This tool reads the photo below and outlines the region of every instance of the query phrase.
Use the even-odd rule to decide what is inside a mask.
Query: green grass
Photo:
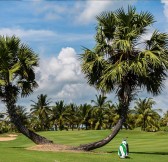
[[[95,150],[91,152],[78,153],[68,152],[45,152],[26,150],[26,148],[35,145],[31,141],[22,135],[19,134],[16,140],[3,142],[0,142],[0,162],[116,162],[120,161],[133,162],[164,162],[168,161],[168,132],[164,132],[148,133],[137,130],[130,131],[122,130],[109,144],[101,148]],[[108,130],[104,130],[102,131],[59,131],[41,132],[40,134],[52,140],[56,143],[60,144],[64,144],[74,146],[79,146],[77,145],[99,140],[107,136],[111,132]],[[117,152],[120,143],[124,137],[128,137],[128,141],[130,149],[129,159],[119,159]]]

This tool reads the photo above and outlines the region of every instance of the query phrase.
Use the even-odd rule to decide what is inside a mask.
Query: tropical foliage
[[[41,94],[37,96],[38,101],[34,103],[31,107],[30,111],[26,111],[27,109],[22,106],[17,105],[17,113],[23,124],[27,126],[29,129],[37,131],[51,130],[56,131],[80,129],[90,130],[113,129],[120,117],[120,110],[118,110],[118,104],[112,104],[112,101],[107,100],[107,97],[100,95],[96,95],[96,99],[90,101],[90,104],[86,104],[76,105],[75,103],[65,104],[63,100],[55,102],[55,105],[48,105],[52,103],[51,99],[47,99],[47,95]],[[167,114],[166,112],[161,119],[160,113],[162,112],[161,109],[153,109],[155,102],[152,98],[139,99],[135,101],[135,105],[133,109],[129,110],[127,115],[127,119],[124,123],[122,128],[125,129],[131,129],[131,130],[140,126],[142,131],[159,131],[161,126],[167,126]],[[8,114],[9,113],[0,113],[0,126],[1,124],[0,132],[2,133],[12,131],[18,131],[12,123]],[[43,98],[45,102],[44,106],[46,114],[40,117],[43,111],[39,111],[39,108],[36,107],[42,98]]]
[[[40,129],[41,130],[48,130],[49,128],[49,117],[48,115],[50,112],[51,111],[49,106],[51,102],[50,99],[47,99],[47,95],[40,94],[37,98],[38,99],[37,102],[33,101],[31,102],[35,103],[31,105],[31,110],[30,108],[31,114],[32,115],[38,119],[39,120],[39,124],[40,128],[38,127],[38,123],[35,127]]]
[[[141,126],[141,129],[145,131],[158,131],[159,129],[159,125],[160,115],[156,112],[158,111],[162,111],[159,109],[152,109],[152,106],[156,103],[150,98],[142,100],[140,99],[135,102],[136,105],[134,109],[135,109],[135,114],[137,115],[137,119],[136,122],[137,126]]]

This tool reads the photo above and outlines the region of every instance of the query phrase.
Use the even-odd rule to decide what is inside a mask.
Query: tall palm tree
[[[35,103],[31,105],[32,108],[30,110],[32,114],[37,115],[40,121],[41,130],[48,130],[49,128],[49,115],[51,111],[49,106],[51,102],[51,100],[46,98],[48,97],[45,93],[45,95],[43,94],[41,94],[37,96],[37,100],[38,98],[37,102],[33,101],[31,102]]]
[[[155,101],[154,101],[150,98],[146,98],[142,100],[142,99],[137,100],[135,103],[136,104],[134,108],[135,110],[136,115],[137,113],[137,117],[136,124],[140,125],[142,130],[145,131],[155,131],[159,130],[159,123],[160,115],[156,112],[158,111],[162,111],[159,109],[152,109],[152,107],[155,103]]]
[[[95,47],[91,50],[86,48],[84,50],[84,54],[80,55],[82,70],[85,75],[87,79],[89,84],[102,91],[106,93],[115,92],[118,98],[120,109],[121,107],[121,117],[114,129],[112,133],[106,138],[97,142],[80,146],[78,149],[91,150],[96,148],[101,147],[111,141],[117,134],[121,128],[123,123],[126,119],[127,113],[130,103],[133,99],[134,95],[137,91],[137,88],[146,88],[148,93],[149,92],[155,95],[160,93],[163,85],[163,81],[166,77],[166,73],[168,68],[168,53],[167,49],[168,41],[168,36],[166,33],[162,33],[156,30],[152,33],[151,37],[147,40],[143,39],[144,34],[147,34],[149,27],[155,22],[154,18],[152,14],[148,12],[142,12],[138,13],[135,7],[129,6],[126,12],[122,7],[114,12],[104,12],[97,17],[98,24],[96,30],[96,38],[95,36],[96,43]]]
[[[37,85],[37,84],[35,80],[35,76],[34,69],[38,64],[38,56],[26,45],[22,43],[21,43],[20,39],[14,36],[10,37],[6,36],[7,37],[1,36],[0,37],[0,63],[1,61],[0,68],[0,96],[1,100],[5,103],[7,110],[12,122],[21,133],[22,133],[34,142],[38,144],[43,143],[50,143],[52,142],[43,137],[26,128],[22,123],[17,113],[16,112],[16,103],[19,97],[25,97],[32,93],[35,87],[36,89]]]

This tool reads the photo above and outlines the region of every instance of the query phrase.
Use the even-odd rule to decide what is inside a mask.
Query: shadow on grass
[[[168,155],[168,152],[131,152],[129,153],[142,154],[147,154],[160,155]]]
[[[160,155],[168,155],[168,152],[130,152],[130,154],[147,154]],[[109,153],[117,153],[117,151],[112,151],[110,152],[106,152]]]
[[[22,148],[25,149],[26,147],[17,146],[19,147],[15,146],[13,147],[8,147],[10,148],[14,148],[18,149]]]

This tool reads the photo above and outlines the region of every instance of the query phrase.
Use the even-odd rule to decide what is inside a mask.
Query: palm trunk
[[[22,124],[21,118],[20,120],[18,113],[17,115],[16,110],[16,104],[15,106],[16,100],[15,95],[12,94],[13,90],[11,86],[7,87],[6,88],[5,102],[6,104],[7,110],[11,119],[11,122],[15,125],[18,130],[19,131],[35,143],[38,144],[49,144],[53,143],[53,142],[49,140],[44,137],[41,136],[30,130]]]
[[[41,136],[30,130],[24,126],[19,118],[19,116],[12,110],[8,108],[8,112],[10,116],[11,120],[11,121],[15,126],[18,130],[19,131],[35,143],[38,144],[49,144],[53,143],[53,142],[49,140],[44,137]]]
[[[122,127],[122,126],[126,119],[128,107],[127,103],[126,105],[121,104],[122,106],[121,113],[121,117],[114,128],[110,135],[109,135],[105,138],[97,142],[95,142],[88,144],[81,145],[78,147],[77,147],[73,149],[80,150],[88,151],[102,147],[110,142],[118,133]]]
[[[129,85],[124,82],[123,81],[123,86],[120,87],[123,87],[119,90],[118,95],[119,101],[119,105],[121,109],[121,111],[120,118],[118,122],[114,128],[110,135],[109,135],[105,138],[97,142],[94,142],[89,144],[79,145],[81,146],[74,148],[78,150],[83,150],[88,151],[99,148],[109,143],[118,133],[122,127],[122,126],[126,119],[127,115],[128,108],[131,100],[131,89]]]
[[[105,138],[97,142],[92,143],[88,144],[80,145],[79,147],[73,148],[77,150],[82,150],[89,151],[94,149],[99,148],[107,144],[117,135],[120,130],[125,119],[123,118],[124,119],[120,119],[116,125],[114,129],[111,133],[110,135],[109,135]]]

